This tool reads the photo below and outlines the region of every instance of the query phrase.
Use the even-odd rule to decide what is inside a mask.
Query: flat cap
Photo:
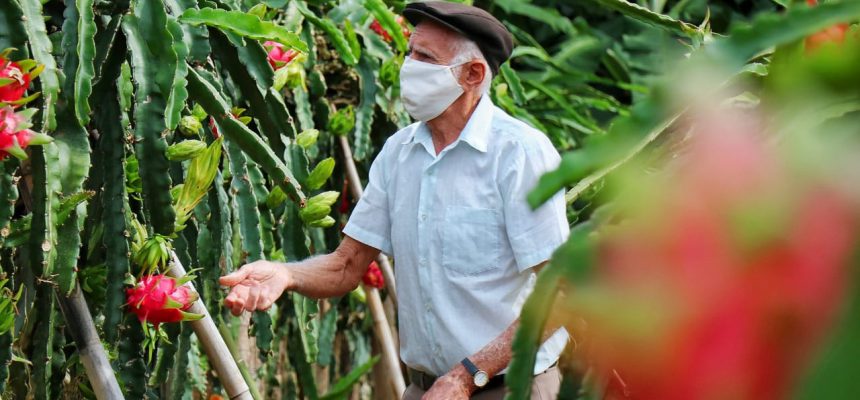
[[[431,19],[465,36],[475,42],[483,54],[494,75],[498,74],[500,65],[510,57],[513,47],[512,35],[502,23],[485,10],[472,6],[457,3],[442,1],[431,1],[429,2],[418,2],[407,4],[403,12],[404,17],[412,24],[416,25],[425,19]]]

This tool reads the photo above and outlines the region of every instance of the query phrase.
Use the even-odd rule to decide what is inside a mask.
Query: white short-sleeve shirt
[[[488,96],[484,96],[458,138],[437,155],[426,123],[415,123],[399,131],[389,138],[371,166],[368,185],[344,229],[345,234],[394,257],[397,282],[398,309],[401,358],[407,366],[440,376],[493,340],[517,318],[525,295],[531,290],[532,267],[549,259],[553,251],[566,240],[569,233],[562,191],[535,211],[527,205],[526,196],[542,174],[558,166],[561,158],[545,135],[494,106]],[[562,328],[541,346],[534,373],[542,372],[557,360],[568,339],[567,333]]]

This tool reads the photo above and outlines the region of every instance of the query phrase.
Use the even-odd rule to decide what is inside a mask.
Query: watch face
[[[486,372],[480,370],[474,374],[474,382],[477,387],[482,387],[486,385],[489,381],[489,378]]]

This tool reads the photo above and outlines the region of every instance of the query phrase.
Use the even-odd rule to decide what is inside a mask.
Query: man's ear
[[[467,87],[472,88],[479,87],[482,83],[486,74],[488,73],[486,65],[483,63],[475,60],[466,65],[462,74],[463,82]]]

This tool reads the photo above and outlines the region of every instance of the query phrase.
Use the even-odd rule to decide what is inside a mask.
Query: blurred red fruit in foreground
[[[126,290],[127,298],[131,312],[137,315],[140,321],[148,321],[158,328],[159,324],[187,320],[199,319],[200,315],[185,313],[197,299],[198,295],[187,286],[177,285],[177,280],[160,274],[155,275],[144,275],[135,286]]]
[[[698,120],[690,151],[665,176],[647,179],[647,193],[632,205],[627,220],[601,233],[596,282],[572,289],[570,308],[589,323],[588,350],[598,369],[607,376],[617,370],[634,399],[784,399],[835,318],[846,292],[852,246],[856,239],[856,217],[850,197],[822,180],[796,174],[780,151],[754,136],[761,129],[744,118],[734,118],[722,112]]]
[[[13,102],[21,99],[28,88],[31,81],[30,74],[23,72],[20,65],[16,62],[10,61],[0,56],[0,81],[7,79],[11,82],[4,84],[0,82],[0,102]]]
[[[384,278],[382,273],[377,263],[374,261],[370,263],[370,264],[365,274],[362,279],[365,285],[379,289],[383,288],[385,284]]]

